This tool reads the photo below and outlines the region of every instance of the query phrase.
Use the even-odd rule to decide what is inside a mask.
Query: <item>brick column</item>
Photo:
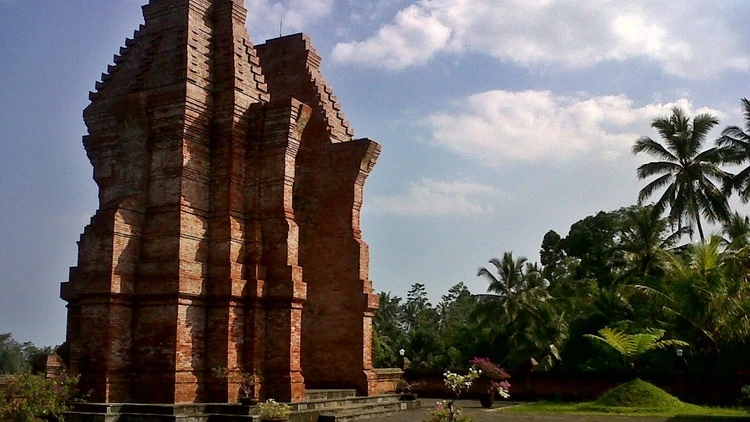
[[[298,255],[299,231],[293,209],[293,192],[295,175],[296,157],[299,150],[299,138],[310,113],[310,108],[295,100],[267,104],[258,110],[257,117],[262,123],[252,140],[257,146],[257,152],[251,154],[250,167],[257,168],[257,185],[249,187],[258,195],[256,214],[259,223],[262,248],[260,259],[264,269],[263,303],[265,304],[264,355],[263,371],[265,396],[281,401],[298,401],[303,399],[305,386],[300,364],[301,342],[301,321],[302,303],[306,298],[306,285],[303,281]]]
[[[303,372],[310,388],[356,388],[360,394],[372,394],[375,390],[375,379],[370,359],[373,310],[377,308],[378,298],[373,294],[368,272],[369,260],[367,245],[361,240],[359,211],[362,203],[362,190],[365,178],[373,167],[379,152],[379,145],[367,138],[302,150],[296,189],[296,209],[300,226],[300,261],[305,271],[305,279],[308,285],[308,300],[303,312]]]

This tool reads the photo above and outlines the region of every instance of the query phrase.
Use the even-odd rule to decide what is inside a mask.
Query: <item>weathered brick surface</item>
[[[262,372],[263,380],[256,393],[285,401],[303,399],[305,387],[357,388],[363,395],[376,392],[376,379],[370,360],[372,313],[378,303],[368,276],[369,256],[359,228],[363,184],[378,157],[380,145],[368,139],[355,139],[333,93],[320,74],[320,58],[303,34],[276,39],[254,48],[244,27],[246,12],[243,0],[153,0],[143,8],[145,22],[124,45],[90,96],[91,103],[83,113],[89,132],[83,141],[99,190],[99,208],[80,238],[78,262],[61,288],[61,297],[68,302],[69,368],[81,375],[82,387],[93,392],[91,400],[105,402],[212,402],[237,400],[237,385],[211,376],[211,368],[218,366]]]

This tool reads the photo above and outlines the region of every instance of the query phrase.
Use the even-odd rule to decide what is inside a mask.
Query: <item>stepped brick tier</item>
[[[244,0],[152,0],[143,9],[145,22],[125,44],[90,96],[91,103],[83,112],[89,134],[82,139],[99,189],[99,208],[80,237],[78,262],[61,288],[61,297],[68,302],[68,368],[81,376],[82,390],[92,392],[91,401],[155,403],[225,402],[237,400],[238,385],[212,376],[211,369],[218,366],[263,374],[254,393],[282,401],[302,401],[306,388],[354,388],[362,395],[375,394],[376,378],[370,361],[372,316],[379,303],[368,277],[368,248],[361,238],[360,217],[364,182],[376,162],[381,146],[370,139],[355,139],[335,97],[320,75],[320,58],[304,34],[290,35],[254,47],[247,33]]]

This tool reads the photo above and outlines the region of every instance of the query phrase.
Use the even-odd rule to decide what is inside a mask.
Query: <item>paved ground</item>
[[[721,421],[723,418],[675,418],[653,417],[605,416],[582,416],[578,415],[513,413],[504,411],[504,408],[517,404],[508,402],[496,401],[492,409],[483,409],[477,400],[461,400],[456,403],[465,413],[471,415],[475,422],[503,422],[510,421],[533,422],[571,422],[575,421],[588,422],[606,421],[611,422],[632,422],[636,421],[655,422],[667,422],[688,421],[692,422],[703,421]],[[392,416],[367,420],[367,422],[420,422],[425,412],[431,409],[439,399],[433,399],[421,398],[422,409],[401,412]],[[735,422],[740,419],[730,419]]]

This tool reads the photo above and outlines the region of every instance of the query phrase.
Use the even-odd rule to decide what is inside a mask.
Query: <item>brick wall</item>
[[[145,22],[124,45],[90,95],[91,103],[83,113],[89,131],[83,142],[99,189],[99,208],[80,238],[78,262],[61,288],[61,297],[68,302],[69,366],[95,401],[174,403],[236,401],[237,385],[210,375],[215,366],[264,374],[256,393],[284,401],[303,399],[305,388],[317,386],[356,388],[363,394],[375,393],[376,377],[370,363],[372,314],[378,303],[368,276],[369,256],[359,228],[363,185],[378,156],[381,146],[369,139],[355,139],[332,91],[320,74],[320,57],[303,34],[276,39],[254,48],[244,26],[247,11],[242,0],[153,0],[143,8]]]
[[[511,372],[511,400],[556,400],[579,401],[595,400],[608,390],[632,379],[632,372],[609,372],[605,373],[593,372]],[[643,379],[652,383],[683,400],[693,403],[719,405],[736,405],[741,386],[748,381],[738,376],[731,379],[712,377],[708,374],[674,373],[646,373],[638,375]],[[424,397],[450,397],[450,392],[444,387],[442,371],[434,371],[407,369],[403,375],[409,382],[419,382],[418,393]],[[469,392],[461,396],[467,398],[478,398],[487,390],[488,381],[481,378],[474,382]]]

